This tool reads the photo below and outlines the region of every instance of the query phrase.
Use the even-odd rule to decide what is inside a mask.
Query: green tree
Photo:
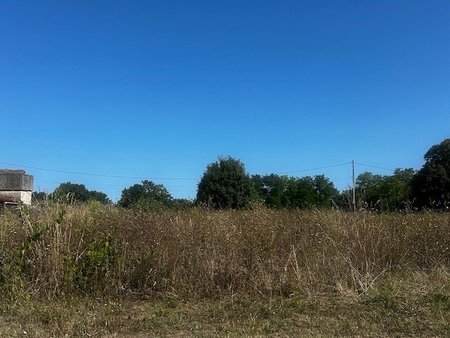
[[[106,194],[96,191],[90,191],[82,184],[77,184],[69,182],[61,184],[56,188],[52,194],[52,198],[65,202],[77,202],[98,201],[105,204],[111,203]]]
[[[250,178],[252,186],[251,185],[252,191],[252,198],[251,196],[252,201],[259,203],[264,203],[265,201],[266,189],[263,179],[264,177],[260,175],[252,175]]]
[[[69,182],[62,183],[53,191],[52,197],[60,201],[69,202],[85,202],[89,200],[90,194],[88,189],[82,184],[77,184]]]
[[[356,199],[358,208],[366,208],[375,209],[379,208],[379,206],[381,195],[381,187],[383,179],[383,175],[374,174],[370,172],[364,172],[357,176],[355,183],[356,193]]]
[[[291,207],[304,209],[305,208],[329,208],[332,204],[332,200],[338,196],[338,192],[331,181],[323,175],[318,175],[313,177],[291,178],[287,193],[288,206]]]
[[[311,208],[315,206],[315,200],[314,181],[312,177],[306,176],[308,177],[296,178],[290,178],[288,186],[286,193],[286,206],[292,208],[301,208],[299,209]]]
[[[282,176],[274,174],[264,176],[256,175],[252,175],[251,179],[256,196],[256,201],[262,202],[267,206],[273,208],[283,208],[287,206],[287,197],[286,193],[290,180],[288,176]]]
[[[89,200],[92,201],[97,201],[103,204],[110,204],[111,202],[111,201],[107,196],[105,193],[92,190],[93,191],[89,191]]]
[[[256,175],[252,176],[253,185],[259,200],[264,202],[268,207],[275,208],[304,208],[319,207],[317,208],[330,207],[332,199],[338,197],[338,192],[331,181],[323,175],[319,175],[314,177],[309,177],[297,178],[273,174],[264,176]]]
[[[396,169],[393,175],[386,177],[384,185],[385,185],[384,191],[386,195],[385,198],[386,202],[385,207],[386,210],[394,210],[409,209],[411,206],[412,195],[411,190],[411,186],[412,182],[415,172],[411,167],[406,169]]]
[[[445,209],[449,207],[450,201],[450,137],[439,144],[432,146],[426,153],[424,157],[425,163],[421,169],[415,175],[412,182],[412,190],[415,201],[415,205],[421,208],[432,208]]]
[[[197,193],[197,203],[205,203],[215,208],[225,208],[238,209],[247,207],[251,201],[252,197],[252,186],[250,176],[246,173],[244,164],[240,161],[231,157],[221,157],[215,162],[208,165],[199,183]]]
[[[314,193],[315,197],[314,200],[315,207],[326,208],[331,206],[332,200],[336,199],[339,194],[338,190],[335,187],[332,181],[323,175],[316,175],[313,179]]]
[[[148,209],[152,209],[164,207],[170,207],[172,203],[172,197],[165,187],[160,184],[156,184],[153,182],[148,180],[144,180],[141,184],[136,184],[130,187],[123,190],[120,201],[117,203],[121,206],[126,208],[133,207],[139,207]]]
[[[383,211],[391,211],[409,208],[411,199],[411,182],[414,175],[414,170],[410,168],[406,169],[396,169],[393,175],[381,175],[365,172],[359,175],[356,180],[356,196],[359,208],[363,207]]]
[[[44,201],[49,199],[49,194],[45,192],[38,192],[36,191],[32,193],[32,199],[35,201]]]

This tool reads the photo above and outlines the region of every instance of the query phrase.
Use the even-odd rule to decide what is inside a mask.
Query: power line
[[[55,169],[31,166],[13,163],[4,162],[0,162],[0,164],[16,167],[43,171],[60,173],[67,174],[88,176],[95,177],[100,177],[120,179],[151,180],[186,180],[184,181],[193,180],[198,180],[198,178],[190,177],[159,177],[137,176],[113,175],[94,173],[83,172],[64,170]],[[275,174],[282,175],[286,174],[297,173],[320,170],[325,169],[343,166],[352,164],[352,161],[343,162],[326,166],[308,168],[289,171],[280,172],[276,172]],[[383,167],[379,166],[355,161],[355,163],[361,166],[379,169],[393,172],[395,169]]]
[[[351,160],[350,162],[345,162],[337,164],[335,164],[327,166],[311,168],[298,170],[281,172],[275,173],[278,174],[286,174],[302,172],[312,171],[324,169],[336,167],[352,164]]]
[[[109,184],[94,182],[96,183],[87,184],[85,185],[90,185],[95,184],[95,186],[103,187],[108,188],[119,188],[124,187],[124,184]],[[48,185],[56,185],[61,183],[61,181],[59,180],[48,180],[38,179],[36,183],[40,183]],[[184,188],[189,188],[193,187],[190,185],[165,185],[167,184],[163,185],[167,188],[173,189]]]
[[[135,176],[131,176],[111,175],[91,173],[71,171],[53,169],[36,167],[17,164],[4,162],[0,162],[0,164],[17,167],[36,170],[44,171],[61,173],[68,174],[88,176],[101,177],[113,178],[126,179],[136,179],[143,180],[147,179],[154,180],[196,180],[199,178],[185,177],[153,177]]]
[[[196,180],[199,178],[187,177],[158,177],[136,176],[110,175],[103,174],[72,171],[55,169],[31,166],[13,163],[4,162],[0,162],[0,164],[16,167],[44,171],[62,173],[67,174],[88,176],[99,177],[113,178],[124,179],[136,179],[169,180]],[[330,168],[351,164],[351,162],[345,162],[326,166],[295,170],[291,171],[279,172],[275,174],[284,174],[313,171]]]
[[[360,162],[356,162],[354,163],[365,167],[368,167],[373,168],[389,171],[393,171],[391,172],[395,171],[395,169],[382,167],[374,165],[362,163]]]

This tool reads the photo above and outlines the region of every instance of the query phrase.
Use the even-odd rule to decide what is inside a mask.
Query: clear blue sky
[[[186,180],[153,179],[158,183],[164,183],[175,197],[195,197],[197,183],[207,165],[221,155],[230,155],[241,159],[250,173],[286,172],[330,165],[354,160],[387,168],[421,167],[426,149],[450,136],[450,1],[379,1],[243,1],[185,1],[34,1],[0,0],[0,129],[3,143],[0,150],[0,167],[12,167],[6,163],[66,171],[153,178],[191,178]],[[84,183],[88,188],[103,191],[116,201],[123,189],[140,180],[53,172],[27,168],[35,177],[35,190],[52,191],[60,182]],[[295,173],[300,176],[325,173],[341,190],[351,183],[351,166],[345,166]],[[366,170],[390,174],[380,169],[357,166],[357,174]]]

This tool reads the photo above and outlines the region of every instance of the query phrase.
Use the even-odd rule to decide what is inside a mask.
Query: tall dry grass
[[[278,211],[262,208],[245,211],[212,211],[201,209],[178,211],[142,212],[103,206],[94,203],[87,205],[49,205],[5,213],[0,216],[0,286],[4,301],[27,295],[52,298],[83,294],[113,296],[129,293],[146,294],[170,293],[190,297],[218,297],[238,294],[251,296],[284,295],[316,295],[347,292],[359,296],[388,276],[407,274],[412,271],[427,272],[437,269],[447,270],[450,266],[450,215],[446,213],[395,214],[350,213],[335,211]]]

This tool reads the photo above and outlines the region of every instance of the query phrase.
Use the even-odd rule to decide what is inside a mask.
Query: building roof
[[[0,174],[25,174],[25,170],[15,169],[0,169]]]

